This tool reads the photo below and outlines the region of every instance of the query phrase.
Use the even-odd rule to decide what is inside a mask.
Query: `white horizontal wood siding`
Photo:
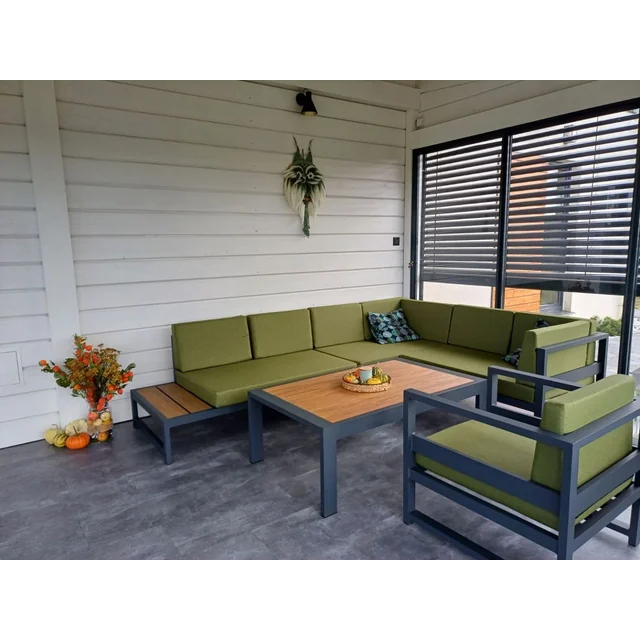
[[[0,352],[17,350],[21,364],[21,384],[0,386],[0,448],[40,439],[49,424],[57,420],[57,406],[56,395],[51,378],[41,373],[37,364],[40,359],[51,357],[51,346],[43,272],[25,124],[25,117],[21,81],[0,81]]]
[[[135,81],[127,82],[56,82],[57,105],[74,257],[81,330],[95,343],[102,341],[122,350],[122,362],[136,361],[134,387],[171,381],[170,324],[178,322],[380,298],[402,294],[403,260],[405,132],[405,111],[314,95],[319,116],[301,117],[293,90],[253,82]],[[293,157],[293,134],[305,148],[312,138],[314,159],[325,176],[328,197],[317,218],[311,222],[311,238],[302,236],[300,219],[290,211],[282,195],[282,172]],[[113,403],[116,421],[130,419],[127,394]],[[400,246],[393,246],[393,236],[400,237]]]
[[[417,127],[409,137],[409,145],[414,149],[519,125],[595,107],[633,99],[640,97],[640,81],[430,81],[425,83],[422,95],[422,109],[417,120]]]
[[[502,81],[427,81],[421,95],[421,110],[419,116],[422,121],[420,127],[427,127],[526,100],[534,97],[548,94],[585,83],[587,81]]]

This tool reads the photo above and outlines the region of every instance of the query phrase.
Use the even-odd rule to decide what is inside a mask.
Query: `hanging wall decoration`
[[[302,230],[305,236],[310,237],[310,217],[315,217],[326,196],[326,191],[322,175],[314,164],[311,151],[311,141],[306,154],[299,147],[294,137],[296,148],[292,162],[284,172],[284,196],[290,206],[301,218],[303,222]]]

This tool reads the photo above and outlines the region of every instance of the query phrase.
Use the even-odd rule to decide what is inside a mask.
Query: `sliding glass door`
[[[608,372],[627,371],[632,359],[640,371],[640,341],[633,340],[635,326],[640,330],[640,319],[634,322],[638,264],[639,114],[640,101],[570,115],[525,126],[418,150],[415,157],[416,296],[422,299],[500,307],[521,311],[562,314],[597,318],[600,328],[612,334]]]

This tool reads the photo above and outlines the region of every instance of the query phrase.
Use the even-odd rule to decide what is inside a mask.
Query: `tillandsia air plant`
[[[306,154],[300,149],[294,137],[296,149],[292,162],[284,172],[284,196],[293,211],[299,214],[303,222],[302,231],[307,238],[310,234],[310,217],[315,217],[326,196],[326,191],[322,175],[314,163],[311,150],[311,141]]]
[[[116,395],[122,395],[124,389],[133,377],[134,362],[123,368],[118,361],[119,350],[106,347],[102,344],[95,346],[86,343],[86,338],[74,334],[74,356],[66,359],[62,367],[51,361],[41,360],[39,363],[43,372],[52,373],[57,386],[70,389],[73,396],[85,398],[91,405],[97,405],[99,411]]]

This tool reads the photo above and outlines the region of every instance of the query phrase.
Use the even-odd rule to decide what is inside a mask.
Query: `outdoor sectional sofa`
[[[399,357],[403,357],[457,371],[486,377],[489,366],[498,366],[587,384],[605,376],[608,334],[597,333],[592,321],[570,317],[514,312],[506,310],[393,298],[372,301],[175,324],[172,328],[172,343],[176,383],[217,409],[247,402],[247,391]],[[422,339],[382,345],[373,341],[368,322],[368,312],[388,312],[402,307],[409,324]],[[548,389],[502,376],[499,381],[499,399],[507,404],[534,410],[538,416],[544,400],[563,392],[557,389]],[[518,367],[508,364],[503,358],[518,347],[522,348]],[[547,320],[549,327],[535,328],[539,319]]]

